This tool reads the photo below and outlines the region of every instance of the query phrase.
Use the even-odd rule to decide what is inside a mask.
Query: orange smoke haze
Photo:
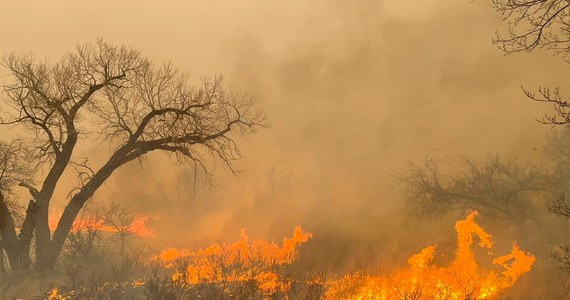
[[[276,3],[259,0],[240,2],[223,0],[211,4],[193,0],[164,3],[131,0],[114,3],[111,13],[106,5],[86,6],[72,1],[56,1],[50,4],[35,0],[32,9],[19,2],[4,3],[0,12],[0,54],[34,52],[38,58],[54,61],[77,44],[91,41],[99,36],[112,43],[123,44],[138,49],[156,63],[169,60],[197,82],[202,75],[225,73],[229,90],[248,93],[267,112],[271,127],[239,143],[245,157],[235,168],[247,171],[244,177],[229,176],[221,167],[209,169],[223,185],[214,195],[198,196],[209,187],[189,178],[184,184],[197,187],[180,196],[174,184],[184,170],[163,157],[152,156],[141,164],[128,165],[114,174],[92,201],[100,203],[120,199],[146,215],[159,216],[165,220],[182,211],[186,214],[169,223],[156,225],[157,235],[165,239],[179,240],[228,238],[225,234],[243,226],[263,235],[283,234],[277,230],[300,224],[333,232],[340,227],[349,235],[377,238],[382,233],[361,228],[398,230],[399,214],[394,212],[403,197],[389,187],[386,178],[411,160],[421,160],[427,152],[438,148],[444,154],[482,155],[488,152],[514,153],[520,157],[534,157],[544,138],[545,128],[534,122],[547,108],[526,101],[520,90],[521,84],[531,88],[548,83],[555,85],[567,75],[556,58],[541,54],[504,57],[490,41],[499,25],[497,16],[485,1],[413,1],[409,0],[357,1],[289,1]],[[95,170],[106,160],[113,146],[103,140],[83,141],[76,157],[88,157]],[[67,204],[66,195],[77,186],[76,173],[69,171],[54,197],[53,206]],[[15,135],[8,127],[1,127],[0,136]],[[67,17],[43,13],[56,10]],[[172,227],[186,229],[174,234]],[[208,202],[207,210],[198,203]],[[334,223],[343,219],[341,227]]]
[[[475,213],[457,224],[458,237],[455,260],[442,265],[438,253],[454,253],[453,232],[446,231],[465,211],[452,212],[435,221],[410,215],[404,193],[394,186],[393,175],[408,167],[408,162],[421,163],[428,153],[441,157],[463,155],[476,160],[490,153],[539,163],[545,159],[542,150],[548,129],[535,121],[552,108],[529,101],[521,91],[521,85],[534,92],[539,85],[567,87],[568,73],[558,58],[544,52],[506,56],[491,43],[495,32],[504,27],[489,1],[425,0],[363,0],[217,1],[175,0],[167,2],[128,0],[92,5],[66,0],[47,1],[5,1],[0,7],[0,55],[32,52],[38,59],[53,62],[80,43],[93,42],[98,36],[113,44],[130,46],[158,65],[167,61],[189,75],[191,84],[199,84],[201,76],[224,74],[228,93],[245,93],[267,114],[270,126],[251,136],[234,135],[243,158],[233,165],[241,176],[237,176],[217,161],[204,160],[209,174],[191,164],[178,164],[171,156],[155,153],[120,167],[89,201],[98,205],[119,202],[139,215],[120,229],[99,217],[79,219],[72,225],[75,232],[88,228],[111,234],[125,232],[139,237],[151,249],[158,249],[154,262],[168,268],[172,282],[185,287],[202,282],[222,284],[250,279],[267,295],[287,289],[294,280],[280,272],[282,268],[303,261],[298,249],[308,250],[310,266],[337,277],[315,282],[327,287],[329,297],[388,299],[397,292],[447,295],[451,299],[471,293],[480,299],[493,298],[513,283],[534,264],[534,257],[510,244],[516,226],[481,215],[480,220],[499,242],[493,244],[490,236],[474,221]],[[103,135],[86,140],[81,134],[73,160],[88,159],[90,169],[99,170],[116,148],[114,142]],[[67,167],[48,209],[66,207],[69,193],[82,186],[74,169]],[[517,238],[521,247],[539,257],[532,273],[537,274],[541,265],[548,264],[549,248],[530,236]],[[249,239],[244,230],[238,242],[191,250],[220,241],[233,241],[240,228],[245,228],[251,237],[282,237],[298,223],[316,236],[297,228],[293,236],[280,243]],[[97,124],[87,119],[80,124],[81,132],[101,132]],[[409,269],[369,274],[370,266],[380,266],[391,271],[399,269],[408,258]],[[22,134],[8,127],[0,127],[0,136],[7,140]],[[490,252],[493,246],[506,256],[487,255],[487,263],[480,261],[480,252]],[[62,215],[56,211],[48,219],[52,231]],[[23,188],[19,205],[26,204],[29,192]],[[0,83],[9,78],[1,70]],[[357,272],[362,261],[366,270]],[[33,135],[21,136],[33,141]],[[549,233],[549,226],[540,230]]]

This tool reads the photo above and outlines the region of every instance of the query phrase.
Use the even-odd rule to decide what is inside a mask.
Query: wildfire
[[[456,228],[458,235],[457,251],[455,260],[448,267],[438,267],[431,264],[435,253],[436,245],[425,248],[419,253],[408,259],[410,269],[399,271],[389,277],[369,275],[358,273],[346,276],[341,280],[330,282],[330,287],[325,297],[327,299],[432,299],[440,300],[451,299],[490,299],[497,295],[500,291],[512,286],[521,275],[529,271],[535,260],[535,257],[520,250],[516,243],[513,247],[511,253],[494,259],[493,263],[499,271],[494,270],[486,272],[480,271],[471,248],[475,236],[479,238],[479,247],[491,250],[493,245],[490,235],[481,228],[474,220],[478,213],[473,212],[467,218],[456,223]]]
[[[426,247],[408,259],[409,268],[387,276],[366,274],[362,272],[347,275],[339,280],[327,280],[322,273],[312,280],[299,277],[299,273],[291,272],[296,266],[289,266],[298,259],[298,247],[312,238],[312,234],[304,232],[301,227],[296,227],[292,236],[283,240],[281,244],[260,240],[250,241],[244,229],[238,242],[216,245],[196,250],[170,248],[151,258],[152,266],[159,266],[161,276],[135,280],[124,286],[135,289],[145,289],[160,298],[167,293],[175,299],[226,299],[231,298],[248,299],[273,298],[296,299],[358,299],[381,300],[405,299],[426,300],[494,299],[504,290],[512,286],[520,276],[530,271],[536,257],[523,251],[515,244],[509,254],[497,257],[490,255],[493,246],[492,237],[474,221],[478,213],[473,212],[463,220],[458,221],[455,226],[458,235],[455,259],[443,268],[432,264],[436,251],[436,245]],[[472,250],[475,239],[490,258],[490,271],[480,267]],[[53,289],[48,299],[66,299],[69,295]],[[103,230],[113,231],[99,220],[90,220],[87,224],[94,224]]]
[[[136,216],[123,224],[109,224],[104,219],[91,216],[80,218],[75,220],[72,226],[72,232],[87,230],[97,231],[111,233],[123,233],[136,235],[140,237],[150,237],[155,233],[147,227],[149,219],[147,216]],[[55,229],[61,217],[61,213],[52,213],[48,223],[51,230]]]
[[[292,238],[284,239],[282,246],[262,240],[250,242],[246,233],[242,229],[240,241],[230,244],[217,245],[194,251],[171,248],[164,251],[155,258],[161,262],[168,268],[177,269],[172,277],[173,281],[181,285],[188,284],[192,285],[203,284],[227,284],[239,282],[254,282],[264,295],[270,295],[279,291],[284,292],[289,289],[291,282],[280,277],[275,271],[276,267],[293,263],[298,258],[297,246],[307,241],[313,236],[309,233],[304,233],[301,227],[296,227]],[[184,264],[175,264],[183,260]]]

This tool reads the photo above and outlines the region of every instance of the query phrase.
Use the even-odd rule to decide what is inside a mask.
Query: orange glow
[[[267,296],[279,291],[284,292],[290,288],[290,282],[278,276],[274,269],[275,266],[290,264],[298,258],[297,246],[307,241],[313,236],[309,233],[304,233],[300,227],[296,227],[292,238],[284,239],[282,246],[262,240],[250,242],[246,233],[242,229],[240,241],[234,243],[211,246],[207,248],[193,251],[170,248],[162,252],[155,258],[168,268],[175,269],[172,280],[180,285],[187,284],[215,283],[224,284],[232,282],[255,282],[260,291]],[[178,268],[176,262],[184,261],[186,267]]]
[[[110,233],[118,233],[123,232],[123,233],[136,235],[142,237],[149,237],[155,234],[147,226],[150,217],[144,216],[135,216],[130,224],[119,227],[106,224],[104,219],[93,217],[77,218],[73,223],[71,231],[73,232],[77,232],[85,230],[93,230]],[[50,230],[54,231],[61,217],[61,213],[52,212],[48,221]]]
[[[325,299],[427,299],[493,299],[500,291],[512,286],[521,275],[529,271],[535,260],[535,257],[520,250],[517,244],[513,246],[511,253],[494,259],[493,264],[499,269],[486,272],[480,270],[471,248],[476,236],[479,240],[479,247],[491,250],[493,245],[490,235],[483,230],[474,220],[478,213],[473,212],[467,218],[456,223],[456,228],[458,235],[457,251],[455,260],[448,267],[438,267],[431,264],[435,253],[436,245],[425,248],[419,253],[411,257],[408,261],[410,269],[399,271],[389,277],[370,275],[359,273],[349,275],[340,280],[329,283],[330,287],[326,295]]]
[[[46,299],[51,300],[61,300],[66,298],[62,296],[59,293],[59,292],[58,288],[53,288],[49,293],[48,298]]]
[[[150,259],[164,270],[168,289],[174,289],[190,298],[214,297],[209,293],[215,290],[217,298],[232,298],[249,291],[265,299],[288,297],[301,290],[315,288],[314,297],[327,300],[348,299],[390,300],[395,299],[436,300],[485,299],[496,299],[501,292],[511,287],[520,276],[530,271],[536,257],[523,251],[515,244],[509,254],[497,257],[490,254],[493,244],[491,236],[475,222],[476,212],[472,212],[465,219],[457,222],[455,227],[457,231],[457,247],[454,260],[442,267],[433,264],[436,251],[436,245],[426,247],[408,259],[409,268],[400,270],[388,276],[368,274],[361,272],[347,275],[338,280],[328,280],[320,275],[312,279],[303,279],[294,276],[300,274],[286,268],[298,259],[298,247],[312,238],[312,234],[304,232],[301,227],[296,227],[292,236],[284,239],[281,244],[260,240],[251,241],[243,229],[239,240],[233,243],[215,245],[196,250],[169,248]],[[481,247],[490,259],[486,262],[490,269],[482,268],[476,260],[472,247]],[[98,220],[89,220],[77,225],[96,226],[104,231],[113,229]],[[132,287],[143,288],[149,283],[142,279],[137,279],[131,283]],[[51,293],[51,299],[64,299],[55,288]],[[134,221],[131,228],[138,228]],[[73,230],[83,230],[79,227]]]

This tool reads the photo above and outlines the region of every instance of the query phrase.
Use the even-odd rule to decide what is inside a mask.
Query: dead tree
[[[55,63],[36,60],[33,56],[12,54],[4,58],[3,65],[9,74],[9,81],[4,87],[1,123],[5,125],[17,126],[29,134],[28,145],[31,157],[45,176],[37,178],[38,186],[23,181],[34,199],[34,207],[29,216],[34,222],[35,245],[36,269],[41,271],[52,269],[75,219],[84,205],[117,169],[152,152],[168,152],[176,159],[193,163],[205,168],[204,159],[214,157],[222,161],[232,170],[232,162],[241,156],[235,140],[236,134],[251,133],[264,124],[264,115],[253,107],[251,99],[243,94],[226,92],[222,77],[204,78],[198,86],[191,85],[188,74],[179,72],[171,63],[155,66],[137,51],[123,46],[115,46],[100,40],[94,43],[81,45]],[[73,191],[53,234],[48,225],[50,202],[64,172],[70,165],[79,171],[80,184]],[[79,145],[90,140],[108,141],[113,150],[101,166],[92,166],[76,152]]]

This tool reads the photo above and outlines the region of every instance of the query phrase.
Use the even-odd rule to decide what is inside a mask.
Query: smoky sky
[[[209,203],[190,207],[177,197],[175,181],[184,168],[159,155],[153,155],[139,164],[134,163],[118,171],[96,196],[95,202],[122,201],[142,213],[157,216],[154,227],[165,236],[173,222],[186,233],[179,243],[189,243],[198,239],[236,237],[242,227],[254,235],[279,237],[289,234],[295,225],[303,225],[316,234],[325,231],[345,232],[365,238],[388,234],[402,223],[397,213],[404,196],[390,184],[390,176],[412,161],[420,162],[427,153],[481,157],[488,153],[499,153],[524,159],[536,159],[549,128],[535,121],[551,108],[524,98],[521,87],[535,88],[541,85],[560,85],[568,75],[561,60],[541,51],[506,56],[492,44],[492,37],[503,25],[488,1],[427,0],[351,1],[220,1],[98,1],[87,4],[74,1],[0,3],[0,53],[33,52],[38,57],[53,61],[79,43],[88,42],[100,37],[112,43],[132,46],[157,63],[169,60],[198,81],[201,75],[225,74],[227,89],[248,93],[268,115],[270,126],[253,135],[238,138],[244,157],[235,167],[243,171],[241,176],[231,175],[219,162],[211,165],[217,186],[202,198]],[[103,160],[109,146],[87,143],[81,150],[81,156],[90,156],[95,164]],[[77,183],[70,171],[53,207],[63,206],[68,189]]]

